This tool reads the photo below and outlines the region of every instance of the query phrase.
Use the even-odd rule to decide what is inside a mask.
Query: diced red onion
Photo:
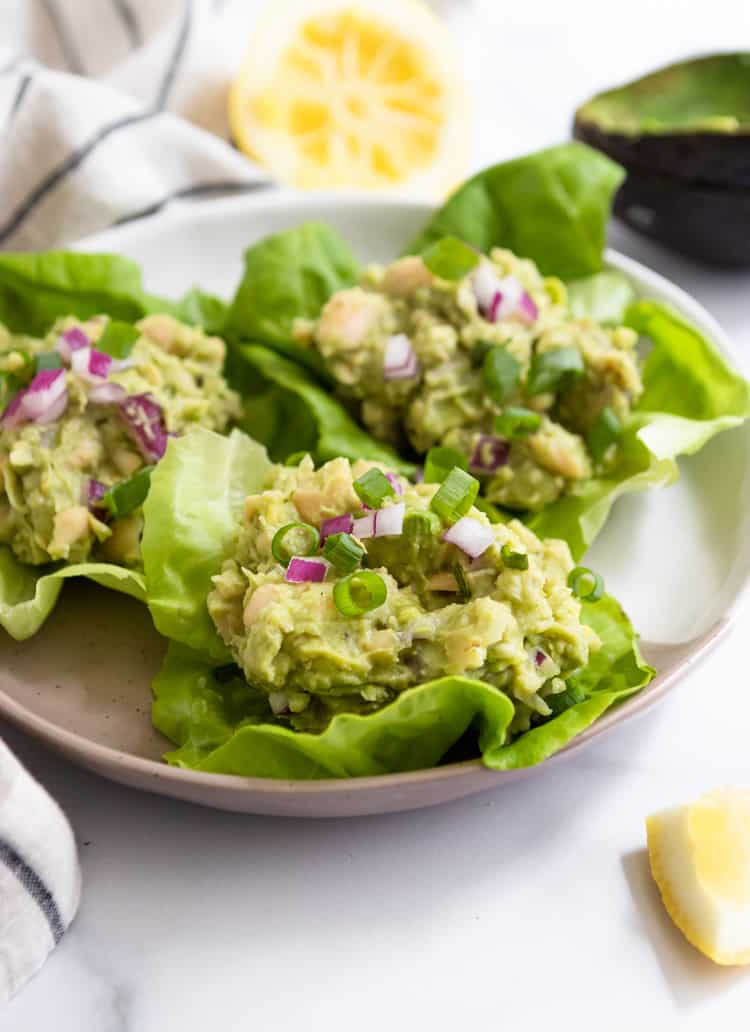
[[[81,378],[89,382],[96,382],[107,378],[111,371],[112,357],[94,348],[84,348],[73,352],[70,363],[73,372]]]
[[[88,392],[88,400],[95,403],[102,404],[118,404],[124,401],[127,397],[127,392],[123,386],[117,383],[111,382],[103,382],[91,386]]]
[[[385,476],[394,489],[395,493],[399,496],[403,495],[404,491],[399,477],[390,472],[386,472]]]
[[[353,521],[353,534],[360,539],[388,536],[399,536],[402,532],[405,513],[405,503],[398,503],[393,505],[369,512],[367,515]]]
[[[90,348],[89,373],[94,376],[105,378],[110,374],[113,361],[111,356],[94,348]]]
[[[539,311],[537,306],[529,294],[524,291],[518,307],[518,314],[524,321],[530,324],[534,323],[537,319],[539,315]]]
[[[108,490],[107,486],[101,482],[93,478],[89,478],[83,486],[81,494],[81,501],[93,512],[99,511],[100,507],[97,504]]]
[[[127,429],[135,441],[147,461],[156,461],[164,455],[169,440],[162,408],[148,393],[128,396],[120,404],[120,414]]]
[[[418,467],[415,471],[412,478],[414,483],[417,484],[424,482],[424,467]]]
[[[78,327],[73,327],[63,332],[57,341],[56,348],[65,361],[70,362],[73,351],[89,347],[91,342],[85,332]]]
[[[499,278],[490,263],[482,262],[472,276],[472,284],[478,307],[482,315],[489,312],[498,289]]]
[[[386,380],[408,379],[417,375],[419,371],[419,365],[417,357],[410,340],[405,334],[401,333],[389,336],[386,341],[383,366],[383,375]]]
[[[324,580],[330,564],[325,559],[319,558],[293,557],[288,564],[285,577],[286,581],[291,583],[320,582]]]
[[[492,473],[501,467],[507,464],[510,451],[510,444],[506,440],[490,435],[481,435],[477,441],[469,463],[471,468],[481,472]]]
[[[65,410],[68,399],[64,369],[40,370],[27,387],[17,393],[11,400],[0,419],[3,426],[11,428],[26,422],[33,422],[42,424],[54,421],[62,415]]]
[[[323,522],[320,529],[320,536],[321,544],[328,537],[334,534],[341,533],[351,533],[353,525],[353,517],[349,514],[331,518]]]
[[[536,647],[528,650],[529,657],[533,663],[535,668],[539,674],[546,678],[552,677],[559,673],[559,667],[544,650]]]
[[[287,696],[285,693],[278,691],[269,692],[269,704],[274,714],[277,715],[288,712],[289,708],[289,701]]]
[[[495,539],[491,527],[472,517],[463,516],[447,530],[443,533],[443,540],[456,546],[472,559],[478,558],[492,545]]]
[[[499,277],[491,265],[485,262],[480,265],[473,277],[473,287],[479,312],[491,323],[517,315],[526,322],[534,322],[538,316],[538,309],[517,278],[512,276]]]

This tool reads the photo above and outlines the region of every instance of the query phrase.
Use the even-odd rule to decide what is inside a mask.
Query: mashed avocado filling
[[[352,540],[364,551],[360,565],[379,574],[386,590],[383,603],[360,615],[345,615],[336,604],[334,590],[341,574],[329,567],[323,582],[289,583],[287,567],[273,554],[273,541],[281,528],[300,521],[321,531],[326,520],[346,514],[361,518],[364,507],[355,486],[374,463],[337,458],[316,470],[309,455],[296,467],[271,466],[263,490],[246,497],[236,549],[215,578],[208,599],[209,614],[248,682],[268,695],[273,709],[298,729],[321,730],[335,712],[371,713],[408,688],[444,676],[468,676],[510,695],[516,707],[514,731],[529,727],[533,718],[548,717],[555,708],[549,701],[565,692],[567,677],[585,665],[600,643],[595,632],[581,621],[581,605],[566,583],[573,564],[567,544],[556,539],[541,540],[519,521],[493,525],[473,506],[465,515],[490,531],[490,544],[476,560],[442,538],[450,523],[437,518],[432,504],[440,485],[396,480],[399,492],[384,500],[384,507],[404,505],[403,533]]]
[[[360,285],[335,292],[315,321],[298,320],[294,328],[298,342],[315,348],[324,359],[342,397],[357,401],[362,421],[377,439],[424,454],[436,444],[458,449],[472,461],[473,471],[482,476],[485,498],[514,511],[539,511],[587,480],[610,469],[616,457],[616,435],[643,391],[635,349],[638,335],[627,327],[603,327],[591,318],[574,316],[568,306],[566,288],[558,279],[541,276],[534,262],[516,257],[511,251],[497,248],[458,280],[440,279],[419,256],[403,257],[387,267],[370,266]],[[525,293],[526,306],[480,304],[479,276]],[[388,348],[401,334],[407,339],[416,362],[388,376]],[[520,408],[531,414],[532,429],[518,433],[506,417]],[[483,447],[495,448],[496,461],[485,467],[480,456]],[[501,359],[499,380],[491,365]],[[602,422],[615,430],[602,436]],[[569,364],[560,369],[562,355]]]
[[[565,543],[539,539],[521,523],[491,525],[463,496],[460,507],[485,546],[476,560],[442,537],[460,526],[444,514],[445,484],[413,484],[391,474],[393,494],[382,496],[375,526],[392,530],[403,505],[401,533],[366,537],[363,523],[351,527],[354,548],[339,550],[329,519],[373,521],[362,505],[362,478],[369,475],[367,497],[380,494],[374,464],[336,459],[316,470],[308,457],[295,467],[272,465],[262,447],[237,430],[225,437],[200,429],[172,444],[154,472],[144,512],[143,552],[147,600],[156,628],[171,644],[154,683],[153,722],[176,746],[165,758],[178,766],[246,776],[300,778],[363,776],[430,767],[444,759],[480,755],[489,767],[507,769],[537,763],[559,750],[607,709],[648,682],[654,671],[642,661],[632,626],[613,597],[580,601],[568,585],[572,563]],[[380,580],[384,591],[353,615],[341,610],[340,586],[356,575]],[[331,562],[320,581],[291,582],[297,551],[307,553],[303,562]],[[282,534],[286,555],[279,548],[279,532],[298,521],[308,526]]]
[[[147,472],[141,485],[134,478],[159,460],[145,447],[138,423],[144,412],[157,413],[163,435],[180,436],[198,425],[221,432],[240,412],[239,399],[221,376],[226,349],[222,340],[190,327],[165,314],[153,314],[139,321],[126,359],[115,362],[106,378],[89,376],[59,347],[62,334],[80,331],[95,349],[110,323],[104,315],[82,322],[70,317],[58,320],[44,339],[15,336],[0,326],[0,368],[6,389],[5,414],[0,425],[0,538],[23,563],[40,565],[57,559],[76,564],[90,558],[128,566],[139,566],[142,523],[141,496],[147,488]],[[56,363],[65,381],[65,410],[50,421],[23,419],[18,425],[8,418],[13,400],[45,363]],[[105,503],[108,491],[123,483],[134,486],[119,497],[131,500],[122,514],[112,513]],[[97,395],[98,379],[115,386],[109,399]],[[139,399],[132,415],[128,416],[127,399]]]

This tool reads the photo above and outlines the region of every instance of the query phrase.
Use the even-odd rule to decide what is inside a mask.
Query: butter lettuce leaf
[[[389,446],[378,442],[359,426],[340,401],[306,369],[264,346],[250,344],[235,346],[229,353],[227,361],[227,377],[247,401],[241,427],[259,442],[265,445],[274,461],[282,461],[292,453],[308,450],[319,463],[340,456],[354,460],[364,458],[385,463],[393,469],[408,475],[414,471],[415,466],[400,456]]]
[[[240,526],[240,518],[245,497],[261,489],[270,463],[264,448],[237,429],[225,437],[204,429],[197,429],[183,437],[171,440],[165,454],[152,472],[149,493],[143,505],[144,527],[141,545],[148,603],[156,629],[166,637],[185,643],[211,657],[226,661],[229,656],[208,615],[205,601],[211,589],[211,577],[220,571],[223,560],[232,552]]]
[[[653,300],[639,300],[628,305],[623,322],[637,331],[651,345],[642,372],[644,391],[621,435],[617,465],[607,475],[588,480],[526,522],[541,537],[561,537],[567,541],[575,558],[581,558],[603,525],[614,502],[620,495],[674,482],[679,474],[676,457],[694,453],[717,433],[741,425],[750,415],[750,385],[700,331],[667,305]]]
[[[167,758],[175,764],[211,771],[266,777],[303,778],[359,776],[429,767],[439,762],[466,735],[473,736],[476,751],[495,766],[511,763],[504,752],[514,712],[513,702],[494,687],[469,678],[447,677],[409,689],[387,706],[369,715],[338,713],[322,733],[294,732],[272,715],[264,695],[245,683],[211,622],[206,605],[212,579],[234,547],[245,495],[261,488],[270,464],[265,450],[238,431],[227,437],[200,430],[172,442],[153,475],[151,490],[144,506],[143,550],[148,604],[157,629],[172,641],[167,658],[154,683],[153,724],[178,746]],[[618,604],[606,596],[600,603],[584,605],[584,619],[596,629],[603,646],[570,682],[585,699],[544,725],[551,728],[536,749],[541,760],[616,700],[646,684],[653,672],[641,660],[633,630]],[[538,761],[520,752],[515,765]]]
[[[296,318],[317,318],[323,305],[334,292],[357,283],[360,273],[359,265],[344,240],[330,227],[322,223],[308,222],[294,228],[270,235],[246,250],[244,258],[244,273],[227,313],[224,330],[229,340],[264,342],[312,369],[321,377],[326,378],[325,364],[316,351],[294,344],[293,325]]]
[[[90,562],[56,567],[36,567],[19,562],[8,547],[1,547],[0,552],[0,626],[16,640],[24,640],[34,635],[41,627],[54,608],[66,579],[77,577],[86,577],[107,588],[128,594],[140,601],[145,601],[145,580],[140,572],[108,563]]]
[[[610,706],[647,684],[654,672],[641,659],[632,627],[617,603],[607,596],[598,603],[585,606],[583,619],[597,630],[603,646],[572,680],[585,699],[507,744],[514,707],[507,695],[484,682],[462,677],[445,677],[406,690],[387,706],[368,715],[338,713],[322,733],[294,732],[274,718],[262,693],[247,685],[241,677],[216,666],[193,650],[173,643],[153,684],[152,723],[178,747],[164,757],[173,765],[218,773],[285,779],[308,779],[367,776],[434,767],[460,742],[465,746],[468,736],[487,766],[500,770],[537,764],[564,746]]]
[[[416,255],[443,237],[455,236],[485,252],[494,247],[505,247],[524,257],[533,259],[543,273],[569,280],[587,276],[602,269],[606,227],[614,194],[624,177],[624,170],[600,152],[577,142],[571,142],[530,154],[483,170],[458,188],[430,220],[425,228],[406,250]]]

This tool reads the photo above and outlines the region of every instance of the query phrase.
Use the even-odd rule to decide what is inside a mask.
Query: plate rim
[[[0,715],[46,745],[87,766],[96,765],[97,772],[111,771],[113,776],[128,771],[160,781],[231,794],[287,797],[293,794],[308,797],[367,793],[375,789],[410,788],[487,774],[486,788],[518,775],[517,771],[497,771],[485,766],[479,758],[438,767],[376,775],[303,780],[250,777],[177,767],[105,745],[65,728],[23,706],[0,688]],[[311,191],[303,194],[282,189],[232,197],[212,199],[193,204],[178,202],[161,212],[95,233],[69,245],[71,250],[120,252],[130,238],[161,231],[188,219],[196,224],[220,216],[252,215],[256,210],[305,208],[316,205],[324,209],[389,207],[423,210],[426,218],[438,208],[437,204],[418,198],[377,193],[361,195],[346,191]],[[644,689],[603,716],[559,752],[536,766],[545,769],[655,706],[691,666],[700,661],[724,637],[750,588],[750,563],[736,593],[718,621],[699,639],[689,655]],[[604,253],[605,265],[622,271],[647,290],[652,290],[697,324],[727,358],[738,373],[744,375],[740,353],[714,316],[683,288],[641,262],[607,246]]]

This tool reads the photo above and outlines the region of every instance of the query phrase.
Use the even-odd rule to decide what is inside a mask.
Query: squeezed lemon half
[[[229,114],[232,136],[239,147],[284,182],[302,188],[354,187],[368,189],[406,188],[439,197],[465,175],[470,147],[470,118],[457,55],[446,26],[418,0],[282,0],[272,4],[253,32],[244,63],[229,92]]]
[[[694,803],[665,810],[647,818],[647,839],[651,869],[670,917],[690,942],[716,963],[728,965],[750,964],[750,789],[720,789],[702,796]]]

